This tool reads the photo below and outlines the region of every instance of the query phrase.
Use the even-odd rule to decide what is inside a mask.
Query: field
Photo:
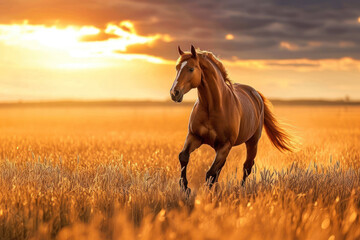
[[[209,191],[204,182],[206,173],[215,155],[211,147],[203,146],[191,155],[188,171],[189,186],[193,189],[189,197],[179,191],[178,181],[180,170],[177,156],[182,148],[187,131],[187,123],[191,108],[179,106],[133,107],[1,107],[0,113],[0,239],[248,239],[355,239],[360,237],[360,106],[275,106],[275,114],[283,121],[292,125],[292,133],[300,138],[299,150],[293,153],[281,153],[272,146],[264,133],[260,143],[254,171],[247,181],[245,187],[241,187],[242,167],[245,157],[244,145],[232,150],[219,179],[219,185]]]

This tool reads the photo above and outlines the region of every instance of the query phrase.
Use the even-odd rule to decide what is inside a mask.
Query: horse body
[[[189,132],[201,138],[202,142],[209,145],[215,149],[229,141],[232,146],[240,145],[248,140],[254,135],[258,128],[262,128],[263,118],[263,103],[259,94],[251,87],[246,85],[234,84],[233,87],[228,86],[224,81],[222,76],[218,74],[218,78],[228,94],[224,94],[224,89],[218,101],[208,100],[213,95],[211,94],[205,98],[204,97],[207,87],[204,80],[198,88],[199,100],[195,104],[190,117],[189,126]],[[205,76],[208,82],[214,80]],[[216,107],[208,105],[213,102],[216,106]],[[202,61],[209,61],[211,60],[205,59]],[[206,99],[206,101],[201,101],[200,99]],[[217,70],[214,66],[214,71]]]
[[[286,147],[286,142],[280,137],[283,133],[286,141],[287,136],[277,125],[277,123],[265,102],[266,100],[262,95],[250,86],[238,84],[232,84],[227,78],[227,74],[221,62],[208,52],[201,52],[197,53],[193,47],[191,53],[184,54],[179,48],[180,58],[177,66],[178,72],[177,77],[171,89],[171,95],[174,101],[181,102],[183,94],[196,87],[198,90],[198,99],[194,105],[189,122],[188,134],[183,149],[179,154],[179,158],[181,166],[181,174],[180,185],[187,190],[186,168],[189,160],[190,153],[192,152],[203,144],[207,144],[214,148],[216,152],[215,160],[206,175],[206,181],[209,181],[210,186],[217,181],[221,170],[232,147],[245,143],[247,150],[247,156],[244,166],[244,170],[243,183],[251,171],[257,151],[258,142],[261,136],[263,126],[267,127],[267,133],[271,132],[271,139],[274,143],[276,147],[283,148],[276,145],[276,139]],[[275,122],[273,125],[269,124],[269,120]]]

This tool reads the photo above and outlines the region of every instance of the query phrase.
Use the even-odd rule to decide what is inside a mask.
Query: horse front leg
[[[189,160],[190,154],[195,150],[201,146],[201,140],[197,137],[190,133],[188,133],[184,146],[182,150],[179,155],[179,159],[181,167],[181,177],[179,183],[181,188],[185,191],[188,189],[188,183],[186,175],[187,167]],[[188,191],[191,192],[190,188]]]
[[[209,183],[209,188],[211,188],[213,184],[217,182],[220,172],[226,161],[226,159],[232,147],[233,146],[229,143],[227,143],[222,146],[216,149],[216,155],[215,159],[212,164],[212,165],[206,174],[206,182]]]

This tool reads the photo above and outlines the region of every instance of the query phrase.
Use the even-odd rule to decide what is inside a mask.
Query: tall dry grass
[[[360,239],[360,194],[360,107],[274,107],[280,118],[293,125],[297,134],[303,138],[299,152],[283,154],[274,149],[264,135],[261,141],[255,167],[245,186],[241,186],[242,165],[245,157],[244,146],[233,149],[221,174],[219,185],[211,191],[204,185],[205,174],[213,159],[214,153],[209,147],[204,146],[192,154],[188,168],[189,185],[193,191],[189,198],[178,190],[179,169],[177,157],[185,138],[190,108],[53,108],[20,108],[0,109],[0,239],[210,239]]]

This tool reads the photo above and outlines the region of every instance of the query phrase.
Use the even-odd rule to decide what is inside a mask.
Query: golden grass
[[[220,184],[210,192],[204,184],[206,171],[213,160],[214,152],[207,146],[202,147],[191,155],[188,171],[189,185],[193,191],[189,198],[179,191],[178,181],[180,168],[177,157],[187,133],[187,122],[191,108],[186,107],[110,108],[0,108],[0,239],[206,239],[351,239],[360,238],[360,107],[280,107],[275,106],[276,114],[284,121],[294,126],[297,135],[303,137],[299,152],[282,154],[271,145],[264,134],[261,141],[254,171],[243,188],[240,183],[245,152],[243,146],[233,149],[220,176]]]

